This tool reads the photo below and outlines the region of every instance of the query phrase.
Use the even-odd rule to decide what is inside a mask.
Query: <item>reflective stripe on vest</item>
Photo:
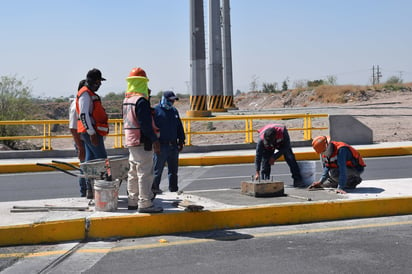
[[[122,107],[123,115],[123,123],[125,134],[126,146],[136,146],[140,145],[140,141],[141,133],[140,126],[136,112],[136,104],[141,97],[146,98],[139,94],[132,96],[128,96],[124,99]],[[153,113],[152,116],[152,128],[157,135],[159,132],[159,128],[154,124]]]
[[[140,145],[140,139],[141,135],[140,126],[136,112],[136,104],[139,99],[144,96],[138,95],[134,95],[136,96],[126,97],[123,101],[122,109],[123,113],[123,123],[125,135],[125,146],[136,146]]]

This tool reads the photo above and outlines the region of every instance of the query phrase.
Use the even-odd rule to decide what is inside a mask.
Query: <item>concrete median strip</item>
[[[307,202],[248,207],[214,210],[207,210],[199,212],[176,212],[157,214],[143,214],[122,216],[100,217],[95,217],[62,221],[58,221],[12,226],[0,227],[0,246],[48,243],[69,241],[98,240],[113,238],[138,237],[220,229],[229,229],[258,226],[295,224],[311,222],[371,217],[390,216],[408,214],[412,214],[412,195],[411,197],[324,201],[316,202]]]
[[[59,220],[64,217],[59,213],[58,220],[44,221],[47,216],[41,215],[41,219],[19,217],[19,221],[24,218],[24,224],[14,225],[0,225],[0,246],[31,244],[52,243],[70,241],[96,240],[112,238],[138,237],[220,229],[228,229],[272,225],[282,225],[346,219],[412,214],[412,193],[404,191],[404,186],[410,183],[408,178],[396,181],[392,180],[379,182],[375,181],[361,183],[367,190],[379,187],[384,192],[349,193],[345,199],[340,199],[312,201],[301,199],[297,202],[293,202],[251,206],[224,207],[224,204],[215,203],[215,207],[204,206],[206,210],[195,212],[169,211],[159,214],[125,214],[97,215],[74,215],[70,213],[66,220]],[[236,164],[253,163],[254,159],[253,150],[237,154],[228,150],[224,155],[217,153],[197,155],[181,154],[179,164],[183,166],[202,166],[226,164]],[[405,147],[401,145],[361,147],[357,148],[364,157],[399,156],[412,154],[412,147],[409,142]],[[29,162],[16,164],[9,161],[3,161],[0,165],[0,173],[47,171],[52,169],[36,165],[36,158]],[[310,149],[298,149],[295,153],[297,160],[319,160],[318,155]],[[72,204],[71,198],[62,205]],[[17,223],[17,217],[13,215],[13,222]],[[389,184],[393,189],[385,189]]]

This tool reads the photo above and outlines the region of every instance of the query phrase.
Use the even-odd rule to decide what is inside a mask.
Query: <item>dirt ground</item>
[[[412,140],[412,90],[400,91],[383,91],[368,91],[360,97],[349,99],[347,103],[337,104],[327,104],[307,99],[314,95],[306,92],[292,98],[282,95],[274,94],[256,93],[242,94],[235,97],[235,106],[239,109],[235,110],[231,110],[225,114],[243,115],[248,114],[281,114],[304,113],[326,113],[332,115],[351,115],[368,127],[373,130],[373,139],[375,143],[388,142],[408,141]],[[245,140],[243,135],[232,136],[220,134],[212,135],[198,136],[198,138],[193,137],[193,143],[198,145],[228,143],[241,143]],[[302,126],[302,122],[300,118],[299,120],[291,120],[275,121],[281,123],[286,124],[289,128]],[[189,103],[182,100],[175,104],[182,116],[184,117]],[[303,132],[290,132],[292,140],[303,140]],[[243,124],[233,125],[233,121],[231,124],[223,123],[219,126],[222,128],[244,128]],[[314,121],[314,125],[320,127],[327,126],[327,119],[323,118]],[[328,131],[314,131],[313,135],[324,134],[328,134]],[[255,129],[259,128],[258,123],[254,124]],[[217,122],[216,125],[216,130],[219,130]],[[222,112],[216,115],[224,115]]]

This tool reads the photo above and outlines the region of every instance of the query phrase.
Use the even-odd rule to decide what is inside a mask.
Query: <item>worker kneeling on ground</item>
[[[311,184],[309,189],[316,188],[326,187],[337,188],[336,193],[346,194],[345,189],[354,189],[362,180],[360,176],[366,166],[359,152],[349,145],[343,142],[333,141],[329,141],[329,138],[325,136],[319,136],[313,139],[312,146],[315,151],[321,155],[322,164],[323,168],[323,172],[320,180]]]

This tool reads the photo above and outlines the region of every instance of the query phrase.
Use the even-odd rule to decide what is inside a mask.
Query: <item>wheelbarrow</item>
[[[117,210],[118,195],[118,191],[122,181],[123,180],[127,179],[129,168],[128,157],[116,156],[114,157],[110,157],[106,159],[98,159],[84,162],[80,164],[80,168],[72,164],[60,161],[52,160],[53,163],[66,165],[74,169],[79,172],[74,173],[63,169],[55,165],[39,163],[36,165],[49,167],[63,172],[69,175],[82,178],[85,178],[89,180],[94,190],[95,211],[113,211]]]

